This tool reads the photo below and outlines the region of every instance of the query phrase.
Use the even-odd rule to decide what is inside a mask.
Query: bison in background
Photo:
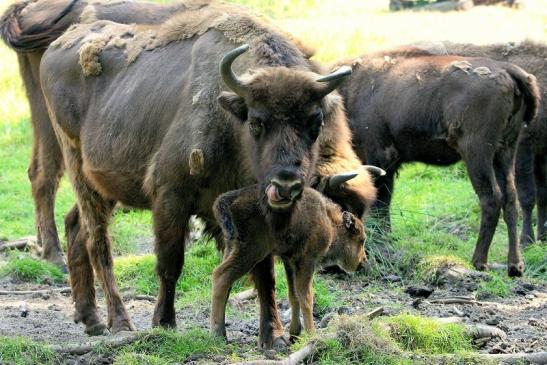
[[[526,245],[536,240],[547,240],[547,47],[544,43],[531,41],[524,41],[517,43],[497,44],[480,46],[466,43],[438,42],[432,43],[419,43],[412,46],[433,54],[455,54],[474,57],[486,57],[515,64],[536,76],[541,90],[542,99],[538,116],[522,129],[516,159],[516,183],[518,195],[524,218],[522,232],[520,237],[522,245]],[[532,213],[535,205],[537,209],[537,236],[534,235],[532,224]]]
[[[480,200],[481,214],[480,232],[472,261],[476,269],[487,270],[488,251],[497,225],[501,210],[508,229],[509,252],[508,257],[508,275],[513,276],[522,275],[523,269],[517,232],[517,220],[516,193],[514,183],[514,160],[518,134],[523,125],[533,120],[536,115],[540,98],[535,78],[517,66],[484,58],[468,58],[456,56],[432,56],[417,49],[399,50],[366,56],[353,64],[354,72],[340,88],[353,132],[355,149],[362,160],[385,169],[388,174],[377,179],[378,197],[376,208],[378,215],[389,225],[389,210],[396,172],[403,163],[417,161],[437,165],[450,165],[463,158],[473,187]]]
[[[290,209],[304,187],[315,175],[328,182],[326,192],[344,206],[349,206],[362,213],[374,199],[375,189],[366,170],[350,181],[332,185],[331,175],[360,168],[361,162],[352,149],[350,132],[340,96],[332,93],[346,73],[342,72],[319,79],[305,54],[282,33],[233,6],[217,5],[194,11],[188,9],[158,26],[124,25],[106,21],[77,25],[58,38],[44,54],[40,68],[40,79],[52,124],[62,146],[64,158],[77,197],[82,226],[76,227],[67,219],[68,259],[77,319],[84,323],[88,334],[101,334],[107,326],[114,332],[134,328],[118,292],[112,270],[108,224],[115,202],[152,210],[156,240],[157,272],[160,279],[160,290],[153,318],[153,326],[175,327],[175,285],[184,263],[184,245],[189,217],[195,214],[207,221],[207,232],[217,233],[212,210],[213,201],[222,193],[258,182],[267,195],[268,212],[273,218]],[[261,323],[259,333],[259,345],[271,347],[283,333],[274,296],[273,256],[268,255],[250,271],[260,299]],[[98,315],[95,300],[93,268],[102,282],[108,307],[108,321],[106,326]],[[204,168],[202,173],[191,174],[189,162],[194,148],[202,148]],[[247,48],[231,49],[243,43],[250,43],[249,52],[238,58],[234,66],[241,77],[234,75],[231,65]]]
[[[225,240],[225,249],[223,262],[213,271],[213,283],[211,321],[211,333],[218,336],[226,337],[225,320],[225,308],[230,290],[234,282],[250,271],[253,266],[272,254],[280,257],[283,261],[287,279],[289,300],[291,307],[291,321],[289,331],[292,340],[299,336],[302,328],[300,317],[301,312],[304,320],[304,329],[308,332],[314,332],[312,282],[315,269],[322,259],[328,264],[338,265],[347,272],[354,272],[366,258],[364,247],[365,234],[362,222],[356,217],[311,188],[305,188],[299,201],[295,203],[293,209],[282,216],[272,217],[267,208],[262,187],[256,185],[222,194],[215,202],[213,210],[218,223],[222,229]],[[280,218],[284,221],[282,226],[278,223]]]

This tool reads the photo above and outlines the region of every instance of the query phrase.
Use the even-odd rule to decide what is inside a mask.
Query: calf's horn
[[[322,82],[326,83],[322,90],[322,95],[326,95],[333,91],[338,87],[345,77],[349,76],[352,72],[351,67],[347,66],[342,66],[337,70],[331,73],[316,80],[318,82]]]
[[[386,175],[386,171],[379,167],[371,165],[362,165],[362,168],[366,169],[368,171],[377,175],[382,176]]]
[[[248,89],[246,85],[240,80],[237,77],[234,73],[231,66],[233,62],[237,57],[246,52],[249,48],[249,44],[243,44],[243,45],[231,51],[224,55],[220,63],[220,73],[225,84],[234,92],[241,97],[245,97],[248,93]]]

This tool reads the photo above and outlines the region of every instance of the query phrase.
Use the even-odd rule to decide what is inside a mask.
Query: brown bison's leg
[[[295,282],[295,271],[290,262],[284,259],[284,267],[285,269],[288,287],[288,293],[289,301],[291,309],[291,321],[289,329],[290,339],[292,341],[296,340],[296,337],[300,335],[302,327],[300,319],[300,304],[296,293]]]
[[[76,205],[65,217],[65,232],[67,240],[68,252],[68,262],[72,295],[75,305],[75,311],[74,320],[76,323],[83,322],[86,327],[85,332],[91,336],[103,334],[106,330],[106,325],[101,321],[96,308],[95,292],[93,270],[86,246],[87,238],[87,233],[85,229],[80,229],[79,213]]]
[[[283,335],[284,329],[279,317],[275,297],[275,284],[274,259],[271,254],[263,260],[255,265],[251,272],[251,276],[255,284],[260,303],[260,314],[259,345],[260,348],[270,348],[276,345],[286,345]]]
[[[520,251],[517,229],[517,224],[518,214],[516,202],[516,193],[514,177],[514,149],[507,149],[497,153],[494,162],[494,167],[498,184],[502,193],[503,218],[507,226],[509,246],[508,257],[508,276],[522,276],[524,267]]]
[[[255,264],[261,260],[264,256],[257,246],[257,249],[249,250],[243,253],[235,249],[228,254],[220,265],[213,271],[212,305],[210,323],[210,331],[212,335],[218,336],[226,338],[225,319],[225,308],[231,288],[234,282],[250,271]]]
[[[547,241],[547,156],[543,154],[535,154],[535,166],[534,170],[536,187],[537,205],[537,210],[538,240]]]
[[[304,261],[295,263],[295,267],[297,270],[295,280],[296,291],[300,305],[300,308],[303,314],[304,328],[308,333],[313,333],[315,330],[313,318],[313,298],[312,283],[314,270],[315,266],[313,262]]]
[[[536,200],[536,194],[533,173],[533,154],[531,149],[529,137],[527,131],[523,131],[519,142],[516,159],[515,168],[515,178],[519,201],[523,212],[523,225],[520,240],[522,245],[527,245],[534,241],[534,235],[532,225],[532,213]]]
[[[160,192],[154,202],[153,207],[154,228],[156,240],[155,245],[155,250],[157,257],[156,271],[160,280],[160,287],[152,321],[152,326],[160,326],[168,328],[176,328],[175,305],[175,293],[177,281],[181,273],[184,262],[184,249],[185,241],[188,231],[188,222],[191,215],[186,205],[182,203],[181,197],[170,189],[165,188]]]
[[[33,199],[35,206],[35,219],[38,244],[42,246],[42,258],[66,270],[66,264],[60,244],[54,217],[55,198],[59,182],[64,170],[62,153],[48,115],[37,72],[41,56],[34,53],[28,54],[18,54],[20,69],[30,104],[33,133],[33,144],[31,164],[28,169],[28,176],[31,183]]]
[[[480,230],[472,261],[475,268],[479,270],[488,270],[487,262],[489,249],[499,218],[501,211],[501,206],[502,194],[495,179],[493,168],[493,152],[481,150],[485,143],[473,142],[469,144],[469,149],[461,149],[466,153],[462,153],[471,182],[474,189],[480,200],[481,215]]]

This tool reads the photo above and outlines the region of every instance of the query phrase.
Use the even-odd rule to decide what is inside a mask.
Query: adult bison
[[[530,122],[535,117],[539,102],[539,92],[535,78],[517,66],[484,58],[469,58],[453,56],[433,56],[416,49],[400,50],[367,56],[354,63],[354,71],[350,79],[341,86],[340,90],[344,98],[357,153],[362,160],[386,169],[386,175],[377,179],[378,197],[376,205],[382,218],[389,222],[389,211],[395,174],[402,163],[417,161],[438,165],[450,165],[462,159],[465,163],[472,185],[480,200],[481,214],[480,232],[472,261],[475,268],[483,270],[487,268],[487,256],[502,208],[509,238],[508,271],[510,276],[522,275],[523,269],[517,233],[516,193],[514,183],[514,158],[517,138],[523,122]]]
[[[517,43],[495,44],[482,46],[471,44],[446,42],[424,43],[413,45],[416,47],[434,54],[455,54],[476,57],[486,57],[515,64],[536,76],[542,93],[542,100],[537,118],[522,129],[516,159],[516,184],[519,198],[524,218],[521,236],[521,243],[528,244],[534,241],[535,237],[532,226],[532,216],[533,208],[537,205],[537,240],[547,240],[547,47],[544,43],[531,41],[524,41]]]
[[[312,176],[320,176],[329,195],[344,205],[363,210],[374,198],[375,190],[367,172],[339,186],[339,181],[328,176],[360,167],[360,161],[352,150],[350,134],[340,97],[332,93],[342,75],[336,74],[319,79],[304,54],[282,34],[239,9],[223,4],[180,13],[158,26],[125,25],[104,21],[74,26],[53,43],[44,54],[40,68],[40,79],[51,120],[62,147],[65,161],[76,194],[83,227],[76,233],[69,221],[67,235],[69,239],[68,260],[77,320],[83,321],[89,334],[103,333],[105,326],[97,314],[93,281],[93,267],[102,282],[108,307],[108,325],[113,332],[134,328],[118,293],[112,271],[112,261],[107,230],[109,217],[115,202],[152,210],[156,240],[157,272],[160,279],[160,289],[152,325],[175,326],[175,285],[183,267],[185,238],[189,216],[195,214],[208,221],[207,230],[214,231],[212,205],[218,194],[257,182],[263,186],[274,222],[283,225],[283,215]],[[253,268],[252,275],[259,294],[261,306],[260,345],[269,348],[284,331],[275,306],[273,260],[271,254]],[[190,174],[190,158],[196,149],[203,151],[204,169],[200,174]],[[243,43],[249,43],[249,52],[239,58],[234,66],[240,77],[232,73],[231,64],[246,48],[231,49]],[[223,91],[225,83],[232,92]]]
[[[64,168],[61,151],[46,110],[39,77],[39,66],[45,49],[71,25],[80,21],[87,22],[99,19],[106,19],[122,23],[154,24],[162,21],[176,12],[183,11],[189,7],[184,4],[166,5],[125,1],[107,3],[107,2],[68,0],[24,0],[11,5],[4,13],[0,21],[0,33],[5,43],[17,52],[20,72],[29,102],[33,129],[33,145],[31,162],[28,171],[35,207],[35,219],[38,244],[42,246],[43,258],[64,268],[65,262],[54,219],[55,197]],[[71,214],[76,214],[76,207]]]

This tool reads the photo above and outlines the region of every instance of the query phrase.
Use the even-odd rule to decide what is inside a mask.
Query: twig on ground
[[[53,345],[51,347],[52,350],[58,353],[70,354],[77,355],[82,355],[92,351],[97,345],[104,345],[108,346],[112,348],[119,347],[129,344],[137,340],[141,337],[139,332],[125,332],[124,334],[120,334],[120,336],[116,336],[108,337],[104,339],[86,343],[82,344]]]
[[[315,352],[316,348],[315,342],[310,342],[305,346],[292,354],[288,358],[281,360],[254,360],[246,362],[242,362],[230,364],[231,365],[297,365],[299,364],[309,357]]]
[[[427,300],[431,303],[444,304],[476,304],[480,306],[481,302],[477,301],[475,297],[469,296],[468,297],[464,296],[450,296],[452,297],[435,298],[429,299]]]
[[[367,317],[371,320],[375,318],[384,314],[384,307],[378,307],[371,311],[366,314]]]
[[[534,364],[547,364],[547,352],[538,352],[534,353],[523,353],[501,354],[479,354],[479,357],[484,358],[490,360],[500,360],[504,364],[519,364],[523,362]]]
[[[66,294],[70,294],[71,292],[71,288],[69,287],[64,287],[62,288],[53,288],[49,289],[31,290],[12,291],[4,290],[0,290],[0,295],[38,295],[55,293]]]
[[[245,290],[236,294],[229,299],[229,301],[232,306],[236,306],[241,304],[243,302],[257,297],[257,293],[256,289],[252,288],[251,289]]]

